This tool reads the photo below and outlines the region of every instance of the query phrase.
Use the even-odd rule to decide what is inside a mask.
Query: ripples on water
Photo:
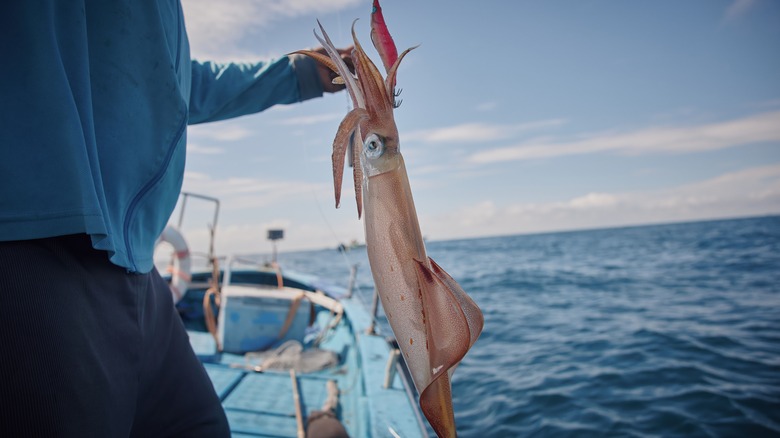
[[[461,436],[780,436],[780,217],[760,218],[428,243],[428,253],[462,285],[482,308],[486,323],[482,336],[454,374],[453,388],[456,418]],[[344,260],[330,252],[283,254],[281,262],[344,282]],[[367,297],[373,287],[364,250],[349,253],[350,262],[362,264],[359,285]]]

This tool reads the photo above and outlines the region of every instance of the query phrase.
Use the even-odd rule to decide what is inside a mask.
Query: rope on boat
[[[284,288],[283,281],[283,277],[280,264],[275,260],[273,261],[272,261],[270,265],[273,269],[276,275],[277,279],[277,283],[278,289],[282,289]]]
[[[222,346],[219,339],[217,331],[217,320],[211,305],[211,297],[213,294],[215,306],[218,308],[221,303],[221,296],[219,286],[219,275],[220,275],[218,259],[216,257],[212,257],[212,274],[211,285],[204,295],[203,302],[204,317],[207,329],[214,339],[217,347],[217,351],[222,351]]]
[[[282,327],[276,338],[279,340],[283,339],[289,330],[295,318],[296,314],[301,302],[307,296],[303,293],[300,293],[293,298],[289,309]]]

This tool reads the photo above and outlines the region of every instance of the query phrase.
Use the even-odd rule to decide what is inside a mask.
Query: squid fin
[[[461,361],[482,330],[483,319],[480,311],[459,285],[430,258],[426,263],[415,259],[419,289],[423,304],[423,318],[426,330],[426,347],[429,353],[431,381],[420,393],[420,406],[425,416],[439,436],[456,436],[451,396],[450,379],[451,370]]]
[[[457,432],[454,417],[454,410],[452,404],[451,383],[449,374],[445,372],[440,376],[431,382],[420,395],[420,405],[423,413],[436,433],[438,437],[457,437]]]
[[[484,318],[482,312],[476,304],[471,298],[453,278],[445,271],[431,258],[429,258],[432,270],[438,279],[447,285],[455,298],[458,302],[460,307],[463,312],[467,322],[470,334],[470,338],[469,349],[476,342],[482,331],[484,324]]]

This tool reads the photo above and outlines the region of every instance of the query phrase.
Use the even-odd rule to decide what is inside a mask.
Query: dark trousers
[[[88,235],[75,235],[44,239],[0,243],[0,437],[226,437],[230,435],[224,412],[205,371],[191,349],[186,332],[174,308],[168,286],[155,270],[148,274],[135,274],[110,263],[106,253],[92,249]]]

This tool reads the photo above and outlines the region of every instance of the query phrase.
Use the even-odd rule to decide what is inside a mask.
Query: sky
[[[772,214],[780,214],[780,2],[771,0],[539,1],[384,1],[382,5],[388,26],[400,50],[419,44],[404,60],[397,76],[403,102],[394,113],[423,235],[438,240]],[[324,248],[363,238],[349,177],[344,182],[341,207],[335,210],[330,154],[339,122],[350,108],[345,92],[297,104],[282,106],[228,121],[190,126],[183,190],[220,198],[221,206],[216,241],[218,253],[262,253],[271,250],[265,234],[268,228],[286,229],[280,251]],[[356,33],[371,57],[380,62],[368,39],[371,0],[182,0],[194,59],[242,62],[276,58],[298,49],[317,46],[313,33],[318,18],[338,47],[350,45],[350,24],[357,18]],[[188,202],[184,225],[192,249],[204,251],[211,217],[206,203]]]

